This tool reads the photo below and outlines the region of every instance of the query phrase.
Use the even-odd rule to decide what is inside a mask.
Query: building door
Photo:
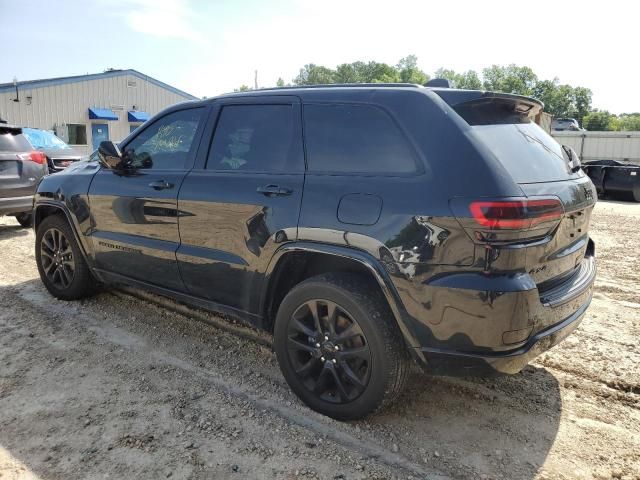
[[[97,150],[99,146],[102,141],[109,140],[109,135],[108,124],[104,123],[92,123],[92,144],[93,150]]]

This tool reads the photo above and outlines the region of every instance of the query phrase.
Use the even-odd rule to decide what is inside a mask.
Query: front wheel
[[[293,288],[284,299],[278,311],[274,332],[274,346],[278,361],[286,381],[303,402],[316,411],[340,420],[360,419],[392,401],[402,391],[410,366],[410,360],[399,330],[385,301],[367,278],[352,274],[336,273],[322,275],[308,279]]]
[[[41,279],[48,291],[57,298],[64,300],[75,300],[91,295],[95,291],[97,283],[90,272],[71,228],[65,219],[57,214],[44,219],[37,227],[35,254],[38,268]]]

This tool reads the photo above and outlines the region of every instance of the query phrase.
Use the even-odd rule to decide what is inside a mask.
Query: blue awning
[[[142,111],[137,111],[133,110],[135,111],[128,111],[128,121],[131,122],[143,122],[147,121],[150,117],[151,116],[147,113]]]
[[[117,115],[110,109],[91,107],[88,110],[90,119],[111,120],[118,120]]]

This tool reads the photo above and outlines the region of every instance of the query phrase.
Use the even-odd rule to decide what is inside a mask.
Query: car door
[[[202,148],[194,168],[186,177],[178,197],[178,208],[186,214],[180,216],[181,244],[177,253],[178,262],[186,287],[192,295],[212,301],[235,310],[258,314],[259,293],[262,287],[263,276],[274,251],[285,242],[295,241],[304,180],[304,158],[302,139],[300,103],[296,97],[283,96],[271,97],[228,98],[217,103],[215,113],[217,119],[215,131],[211,135],[208,149]]]
[[[127,159],[128,167],[124,169],[110,169],[103,167],[95,176],[90,187],[89,196],[93,224],[92,237],[97,269],[179,291],[185,291],[178,269],[175,254],[179,244],[177,195],[187,170],[192,164],[202,131],[207,107],[176,109],[153,121],[121,147],[123,157]]]

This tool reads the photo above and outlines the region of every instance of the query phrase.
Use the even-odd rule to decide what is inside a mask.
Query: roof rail
[[[262,88],[255,90],[248,90],[247,92],[275,90],[300,89],[334,88],[348,87],[349,88],[356,87],[363,88],[396,87],[422,88],[421,85],[410,83],[339,83],[337,84],[324,84],[308,85],[277,87],[272,87]]]

